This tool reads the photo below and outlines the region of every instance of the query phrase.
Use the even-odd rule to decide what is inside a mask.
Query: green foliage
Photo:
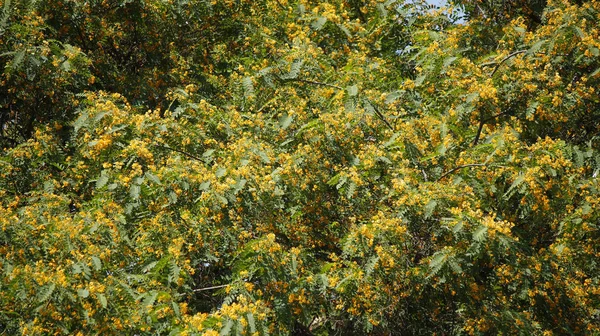
[[[455,2],[466,9],[469,21],[457,25],[452,10],[434,10],[423,4],[392,1],[53,1],[3,1],[0,7],[0,147],[0,331],[6,334],[257,335],[280,334],[314,335],[389,334],[397,335],[592,334],[600,332],[599,202],[600,143],[599,40],[600,2],[513,2],[507,4]]]

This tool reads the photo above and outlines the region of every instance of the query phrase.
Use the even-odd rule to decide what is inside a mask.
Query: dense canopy
[[[599,335],[600,329],[600,1],[520,0],[501,1],[459,0],[442,9],[416,2],[361,0],[0,0],[0,335],[444,335]]]

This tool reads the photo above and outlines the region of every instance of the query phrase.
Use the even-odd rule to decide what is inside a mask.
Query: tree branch
[[[484,119],[484,122],[487,122],[492,120],[498,117],[509,113],[509,111],[506,111],[499,113],[489,117],[490,118]]]
[[[345,89],[339,86],[332,84],[315,81],[311,80],[301,79],[295,79],[295,81],[316,85],[329,87],[334,88],[340,90],[345,90]],[[373,103],[369,100],[368,101],[369,103],[373,108],[378,118],[384,122],[384,123],[389,129],[393,131],[394,130],[393,126],[389,123],[385,117]]]
[[[379,119],[383,121],[386,126],[391,130],[394,131],[394,129],[390,123],[389,123],[385,117],[379,110],[376,105],[371,102],[371,101],[367,99],[367,100],[369,103],[373,108],[376,114],[379,118]]]
[[[173,151],[184,155],[192,159],[199,161],[203,161],[201,158],[194,155],[190,153],[177,149],[157,143],[152,144],[157,147]]]
[[[211,290],[217,289],[224,288],[230,285],[228,284],[224,285],[221,285],[208,287],[196,289],[191,290],[194,292],[199,292]]]
[[[456,171],[457,171],[464,168],[475,167],[490,167],[493,165],[487,164],[464,164],[466,165],[461,165],[451,169],[448,171],[442,174],[437,180],[438,181],[442,180],[442,179]],[[498,165],[495,167],[504,167],[506,166]]]
[[[316,85],[329,87],[334,88],[339,90],[343,90],[345,89],[341,87],[333,84],[325,83],[311,80],[303,79],[295,79],[295,81]]]
[[[490,77],[492,77],[502,64],[508,60],[509,59],[517,55],[527,52],[527,50],[518,50],[508,55],[499,62],[495,67],[490,75]]]
[[[473,146],[477,145],[478,142],[481,135],[482,130],[484,125],[485,125],[486,120],[484,119],[483,118],[480,122],[476,135],[473,141]]]
[[[480,66],[483,67],[490,65],[495,65],[495,66],[489,77],[493,77],[502,64],[511,58],[517,55],[527,52],[529,50],[518,50],[508,55],[498,62],[485,63]],[[473,145],[477,145],[478,142],[481,135],[482,129],[486,122],[491,120],[500,115],[506,113],[504,112],[497,115],[487,119],[483,119],[482,115],[477,132],[474,140],[473,141]]]
[[[517,55],[527,52],[529,50],[518,50],[508,55],[501,60],[497,62],[490,62],[481,64],[480,67],[484,67],[488,66],[495,65],[495,66],[490,76],[491,77],[493,76],[502,64],[511,58]]]

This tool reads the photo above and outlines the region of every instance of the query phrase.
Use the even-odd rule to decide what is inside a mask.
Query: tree
[[[391,1],[136,1],[70,1],[4,2],[0,40],[3,50],[2,154],[0,158],[0,268],[0,330],[8,334],[292,334],[296,335],[369,334],[427,335],[432,334],[586,334],[600,332],[598,229],[599,115],[598,0],[583,3],[549,2],[535,9],[539,22],[527,15],[531,3],[514,3],[505,7],[466,7],[469,21],[455,25],[452,10],[430,10],[426,5]]]

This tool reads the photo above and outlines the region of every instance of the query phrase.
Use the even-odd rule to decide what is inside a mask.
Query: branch
[[[484,67],[488,66],[495,65],[494,69],[490,75],[490,77],[492,77],[501,65],[508,60],[513,57],[520,54],[527,52],[529,50],[518,50],[508,55],[501,60],[497,62],[490,62],[481,64],[480,67]]]
[[[316,81],[303,79],[295,79],[295,81],[316,85],[329,87],[334,88],[339,90],[343,90],[345,89],[341,87],[333,84],[330,84]]]
[[[481,120],[479,126],[477,133],[473,142],[473,145],[477,145],[478,142],[481,135],[481,134],[484,124],[498,117],[506,114],[510,112],[509,111],[506,111],[499,113],[488,118],[484,119]]]
[[[482,67],[495,64],[495,66],[493,70],[490,75],[490,77],[493,77],[496,72],[504,62],[505,62],[509,59],[517,55],[527,52],[529,50],[518,50],[508,55],[498,62],[486,63],[482,64],[481,67]],[[486,119],[483,119],[483,116],[481,116],[481,120],[474,140],[472,145],[477,145],[478,142],[481,135],[482,129],[486,122],[491,120],[495,118],[496,116]],[[497,115],[498,116],[503,114],[505,113],[501,113]]]
[[[196,289],[191,290],[194,292],[198,292],[211,290],[216,289],[224,288],[230,285],[228,284],[224,285],[221,285],[208,287]]]
[[[473,141],[473,146],[477,144],[481,135],[482,130],[484,125],[485,125],[486,120],[482,119],[484,120],[481,120],[475,137]]]
[[[367,100],[369,103],[373,108],[376,114],[384,123],[390,130],[394,131],[394,129],[390,123],[389,123],[385,117],[379,110],[376,105],[371,102],[371,101],[367,99]]]
[[[276,0],[277,4],[281,7],[281,9],[285,10],[284,11],[288,9],[282,4],[280,0]]]
[[[155,143],[154,146],[165,149],[180,153],[192,159],[199,161],[203,161],[201,158],[194,155],[190,153],[177,149],[166,146],[161,144]]]
[[[527,50],[518,50],[520,51],[516,51],[510,54],[501,60],[495,67],[490,75],[490,77],[492,77],[502,64],[509,59],[517,55],[527,52]]]
[[[490,118],[484,119],[484,122],[487,122],[492,120],[498,117],[509,113],[509,111],[506,111],[499,113],[489,117]]]
[[[466,165],[461,165],[451,169],[448,171],[442,174],[437,180],[438,181],[442,180],[443,178],[456,171],[464,168],[475,167],[489,167],[493,165],[487,164],[464,164]],[[499,165],[495,167],[504,167],[506,166]]]
[[[295,79],[295,81],[316,85],[329,87],[334,88],[340,90],[345,90],[345,89],[339,86],[332,84],[315,81],[311,80],[301,79]],[[369,101],[369,104],[373,107],[375,112],[379,119],[381,119],[388,128],[393,131],[394,130],[393,126],[389,123],[385,117],[374,104]]]

